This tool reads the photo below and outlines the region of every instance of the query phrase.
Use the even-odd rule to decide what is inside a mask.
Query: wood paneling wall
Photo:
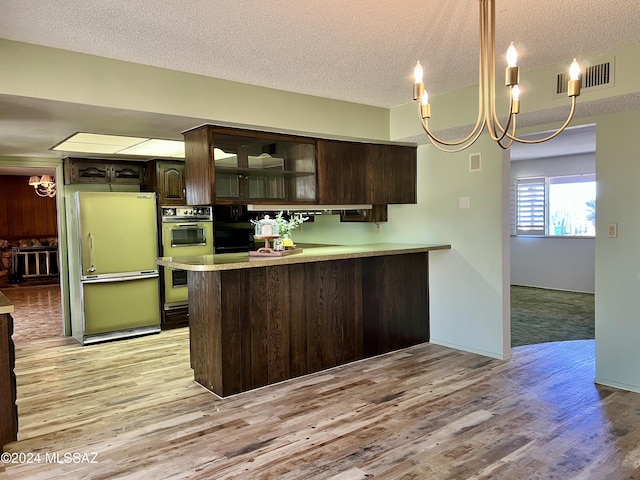
[[[0,176],[0,239],[10,240],[28,238],[57,237],[57,218],[55,198],[41,197],[36,194],[33,187],[28,185],[29,176]]]

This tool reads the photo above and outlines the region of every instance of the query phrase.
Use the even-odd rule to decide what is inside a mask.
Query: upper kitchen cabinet
[[[134,161],[87,158],[73,158],[69,157],[64,159],[64,184],[110,184],[133,185],[143,185],[145,182],[145,176],[146,170],[144,162]]]
[[[417,204],[417,147],[404,145],[376,144],[366,144],[371,193],[370,202],[375,205],[398,204]]]
[[[143,189],[156,192],[159,204],[162,205],[186,205],[185,162],[176,160],[151,160],[147,162],[147,182]]]
[[[368,162],[366,144],[361,143],[330,140],[318,140],[317,146],[318,150],[317,175],[318,179],[318,200],[320,204],[328,205],[335,204],[371,204],[370,181],[368,175]]]
[[[316,204],[316,139],[206,125],[184,133],[185,138],[187,203],[193,205],[220,204],[301,203]]]
[[[320,204],[364,204],[381,205],[401,203],[416,203],[416,176],[417,150],[415,146],[365,143],[328,140],[318,140],[318,162],[317,166],[318,184],[318,198]]]
[[[399,203],[416,203],[416,172],[417,150],[416,146],[340,141],[205,125],[185,132],[187,203],[193,205],[225,204],[296,204],[345,205],[383,205]]]

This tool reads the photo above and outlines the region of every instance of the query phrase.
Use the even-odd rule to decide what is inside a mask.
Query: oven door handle
[[[198,224],[196,223],[186,223],[184,224],[175,224],[173,225],[179,228],[188,227],[198,227]]]

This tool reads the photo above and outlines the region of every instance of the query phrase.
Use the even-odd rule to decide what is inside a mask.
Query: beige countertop
[[[279,257],[250,257],[247,252],[206,255],[186,257],[162,257],[157,260],[157,264],[161,266],[193,271],[215,271],[262,267],[273,265],[281,265],[367,257],[426,252],[452,248],[447,244],[418,244],[380,243],[378,244],[317,246],[309,248],[304,248],[302,253]]]
[[[1,292],[0,293],[0,314],[14,313],[14,307],[13,305],[5,295]]]

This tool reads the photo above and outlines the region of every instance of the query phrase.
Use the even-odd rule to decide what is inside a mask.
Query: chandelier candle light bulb
[[[418,100],[420,103],[420,109],[421,115],[423,119],[430,117],[430,109],[428,92],[424,89],[423,78],[423,69],[419,61],[414,68],[414,100]]]
[[[505,86],[513,86],[519,84],[519,69],[517,65],[517,59],[518,53],[512,41],[506,53],[507,62],[507,66],[505,76]]]
[[[569,69],[570,79],[568,83],[568,96],[573,97],[580,95],[581,82],[580,73],[581,75],[581,70],[580,66],[574,57]]]
[[[431,116],[430,111],[429,99],[427,91],[425,90],[422,95],[421,102],[421,115],[423,119],[428,118]]]
[[[513,67],[517,66],[517,50],[514,45],[512,41],[506,52],[507,64],[508,67]]]
[[[414,100],[418,100],[422,98],[424,90],[423,77],[423,68],[418,60],[414,69]]]
[[[511,107],[511,113],[514,114],[518,114],[520,109],[520,102],[519,98],[520,94],[520,89],[518,85],[517,84],[511,87],[511,93],[512,102]]]

